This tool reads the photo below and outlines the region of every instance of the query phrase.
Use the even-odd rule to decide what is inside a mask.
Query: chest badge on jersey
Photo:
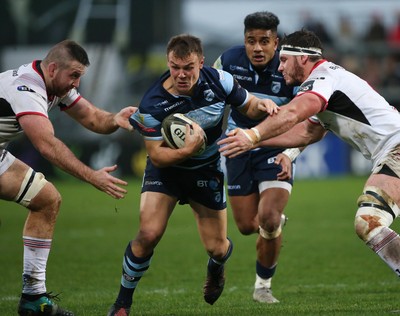
[[[279,82],[273,81],[271,85],[271,91],[276,94],[280,92],[279,91],[281,90],[281,82]]]
[[[208,89],[203,92],[205,100],[209,102],[210,102],[214,99],[215,95],[213,91],[210,89]]]

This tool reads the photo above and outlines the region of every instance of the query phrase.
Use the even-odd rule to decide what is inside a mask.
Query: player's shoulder
[[[224,69],[228,69],[232,65],[241,65],[244,63],[248,64],[248,59],[246,53],[246,48],[242,45],[237,45],[229,48],[221,54],[221,62],[224,67]]]
[[[201,69],[200,76],[201,81],[205,82],[206,81],[211,88],[210,84],[215,84],[219,82],[232,81],[233,79],[232,75],[228,72],[224,70],[220,69],[217,69],[213,67],[206,66]]]
[[[43,78],[35,67],[34,62],[32,63],[22,65],[15,69],[6,71],[1,74],[1,79],[3,88],[7,89],[9,94],[14,94],[15,98],[22,97],[26,98],[27,97],[38,98],[44,102],[47,100],[47,94],[45,82]]]

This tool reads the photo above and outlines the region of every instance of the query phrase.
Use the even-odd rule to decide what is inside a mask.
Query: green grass
[[[213,307],[205,303],[202,297],[202,287],[205,276],[207,257],[199,239],[193,216],[187,206],[180,206],[175,209],[164,237],[157,248],[150,268],[142,279],[136,291],[132,315],[392,315],[400,312],[398,297],[400,285],[396,276],[353,232],[353,221],[356,210],[356,200],[362,189],[365,178],[349,178],[321,180],[300,180],[296,182],[286,213],[290,219],[284,230],[284,240],[279,263],[273,282],[274,294],[282,303],[271,305],[256,304],[252,300],[252,293],[255,276],[255,236],[244,237],[239,234],[229,211],[229,235],[234,241],[234,252],[227,266],[225,291]],[[47,287],[49,291],[62,292],[60,305],[67,307],[81,316],[105,315],[118,292],[123,252],[129,240],[134,237],[138,226],[138,212],[140,184],[137,180],[130,180],[129,195],[123,200],[116,201],[80,181],[55,182],[63,197],[63,203],[57,226],[47,270]],[[27,211],[14,203],[0,201],[0,268],[0,316],[15,315],[21,286],[22,262],[22,244],[21,233]],[[393,227],[398,230],[399,224],[395,223]]]

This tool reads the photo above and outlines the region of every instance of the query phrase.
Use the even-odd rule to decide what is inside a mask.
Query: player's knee
[[[38,200],[37,204],[41,207],[47,203],[60,203],[61,199],[57,190],[51,185],[46,185],[50,183],[45,179],[45,176],[41,172],[36,172],[31,168],[29,168],[20,186],[19,192],[14,199],[15,202],[21,205],[29,208],[34,207],[32,202],[34,199]],[[42,191],[47,191],[43,194]],[[42,190],[45,188],[47,190]]]
[[[162,237],[162,232],[160,232],[154,229],[140,229],[135,239],[135,240],[131,242],[138,248],[140,248],[142,253],[147,253],[155,248],[161,239]]]
[[[393,221],[399,214],[399,209],[396,203],[382,190],[376,187],[365,187],[363,194],[358,198],[358,210],[356,214],[354,224],[355,230],[359,238],[367,242],[380,232],[383,227],[389,227]]]
[[[48,182],[47,181],[46,191],[44,192],[46,196],[45,200],[48,208],[52,210],[56,215],[59,212],[62,200],[61,194],[59,192],[52,183]]]
[[[260,236],[267,240],[270,240],[275,239],[281,235],[284,223],[281,216],[277,217],[268,216],[268,218],[260,218],[260,222],[259,231]]]

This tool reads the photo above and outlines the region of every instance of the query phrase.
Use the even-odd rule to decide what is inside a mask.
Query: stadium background
[[[137,105],[145,89],[166,69],[165,47],[170,36],[180,33],[190,33],[201,38],[205,47],[206,64],[211,64],[223,50],[233,45],[242,43],[244,17],[249,13],[260,10],[268,10],[278,15],[281,21],[280,33],[289,33],[304,26],[316,30],[324,41],[327,58],[342,65],[363,77],[394,106],[400,106],[400,38],[389,40],[390,31],[400,27],[400,4],[398,0],[371,1],[367,0],[301,1],[284,0],[280,1],[200,0],[132,0],[66,0],[62,1],[42,0],[1,0],[2,6],[0,13],[0,66],[2,71],[36,59],[41,59],[51,45],[66,38],[77,40],[88,50],[91,65],[81,84],[80,93],[98,106],[113,112],[128,104]],[[145,154],[140,136],[121,131],[109,136],[94,135],[77,126],[73,121],[57,111],[52,111],[51,116],[58,136],[64,140],[83,161],[95,168],[118,163],[120,174],[141,176],[144,165]],[[371,166],[356,152],[332,135],[328,135],[322,142],[312,145],[300,156],[296,173],[298,178],[316,178],[349,174],[366,175]],[[50,177],[62,178],[66,175],[55,169],[39,156],[35,150],[23,137],[10,145],[10,150],[38,170],[42,170]],[[379,24],[374,29],[375,33],[368,33],[373,21]]]

